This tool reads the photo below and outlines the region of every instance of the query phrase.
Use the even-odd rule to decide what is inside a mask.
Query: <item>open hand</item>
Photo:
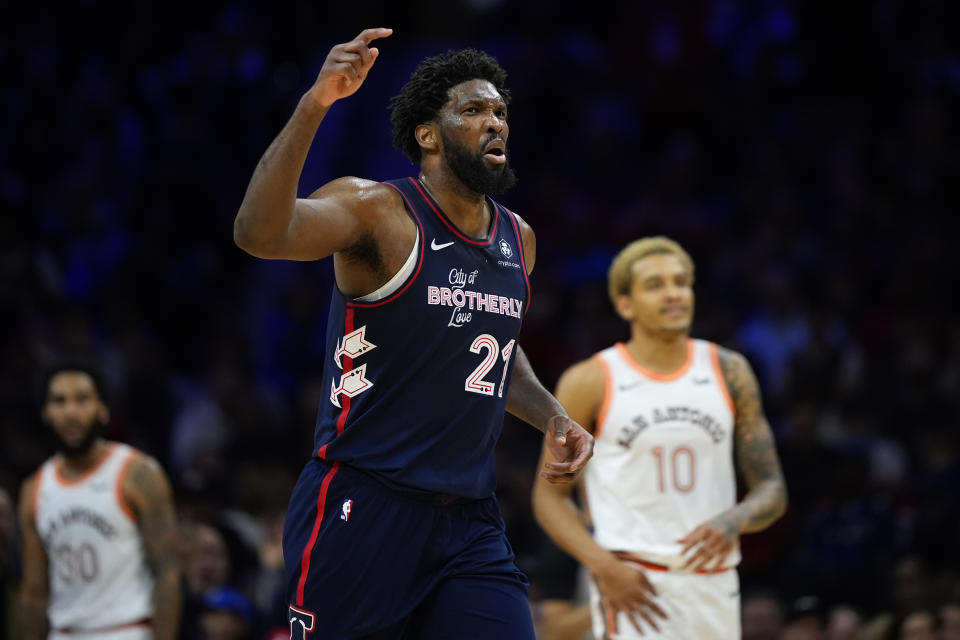
[[[578,424],[567,416],[563,415],[555,415],[548,421],[545,431],[545,440],[546,446],[555,460],[546,462],[540,473],[541,477],[554,484],[571,483],[593,454],[594,438]]]
[[[681,554],[686,555],[692,551],[683,565],[685,569],[696,571],[703,571],[720,569],[727,556],[733,549],[737,541],[739,532],[734,523],[728,518],[721,515],[700,525],[686,536],[678,541],[683,546]]]
[[[353,94],[358,90],[379,55],[379,50],[375,47],[370,47],[370,43],[376,39],[386,37],[392,34],[392,29],[385,28],[366,29],[350,42],[339,44],[333,47],[327,57],[309,94],[321,108],[327,108],[335,101]]]
[[[641,619],[656,631],[661,631],[654,616],[667,619],[667,615],[654,599],[658,595],[656,589],[649,581],[641,568],[623,560],[615,559],[595,573],[604,606],[608,616],[607,627],[614,630],[617,615],[622,612],[626,614],[631,623],[639,633],[643,634]]]

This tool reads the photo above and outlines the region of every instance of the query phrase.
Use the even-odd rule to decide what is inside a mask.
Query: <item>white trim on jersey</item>
[[[385,298],[397,291],[413,272],[417,262],[420,238],[418,233],[415,238],[415,242],[411,251],[405,263],[391,279],[372,293],[354,299],[354,301],[363,302],[376,302]]]

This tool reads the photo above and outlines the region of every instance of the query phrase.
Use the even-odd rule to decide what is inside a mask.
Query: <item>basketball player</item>
[[[181,601],[177,527],[168,479],[155,461],[129,446],[105,440],[100,432],[110,418],[101,377],[97,371],[83,363],[54,367],[45,378],[42,420],[52,428],[60,450],[23,483],[20,498],[24,562],[18,616],[19,638],[26,640],[78,638],[112,640],[174,640],[177,631]]]
[[[389,29],[367,29],[350,42],[333,47],[315,81],[256,168],[235,221],[235,242],[249,253],[264,258],[312,260],[332,255],[336,281],[327,328],[324,382],[312,458],[302,473],[288,507],[284,538],[292,638],[422,638],[533,639],[525,576],[516,568],[494,497],[494,448],[506,410],[543,431],[554,460],[541,471],[547,481],[570,482],[592,453],[592,436],[569,419],[561,405],[540,385],[516,339],[530,300],[528,276],[535,259],[534,233],[522,219],[488,197],[505,191],[516,180],[509,165],[506,74],[492,57],[471,49],[425,59],[391,103],[394,144],[421,166],[419,177],[379,182],[350,177],[333,180],[305,199],[296,198],[298,180],[313,136],[332,103],[357,91],[380,54],[370,43],[391,34]]]
[[[765,529],[785,511],[786,491],[771,431],[762,410],[757,380],[743,356],[705,341],[688,338],[694,306],[694,263],[678,244],[661,236],[632,242],[615,258],[609,272],[609,294],[619,315],[631,325],[630,341],[609,348],[565,371],[558,384],[557,396],[575,420],[593,429],[597,449],[582,478],[594,530],[592,538],[569,498],[570,485],[552,485],[536,480],[533,499],[537,520],[558,545],[583,563],[592,575],[593,628],[597,638],[655,637],[702,640],[739,638],[738,535]],[[737,503],[735,462],[746,483],[747,494]]]

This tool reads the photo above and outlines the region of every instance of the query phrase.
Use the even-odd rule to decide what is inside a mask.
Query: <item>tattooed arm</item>
[[[157,462],[147,456],[139,456],[132,464],[124,480],[123,490],[125,499],[134,511],[145,546],[148,562],[155,579],[153,624],[155,640],[174,640],[177,636],[180,617],[181,599],[179,556],[179,535],[170,486],[165,474]]]
[[[15,617],[16,623],[14,636],[22,640],[41,640],[47,636],[48,628],[47,607],[49,599],[48,572],[48,558],[37,529],[34,508],[35,485],[39,480],[39,472],[23,483],[20,494],[19,509],[21,529],[23,536],[23,575],[19,591],[18,605]]]
[[[786,487],[779,461],[771,428],[763,412],[759,386],[750,365],[741,354],[718,347],[719,362],[735,408],[735,423],[734,440],[737,465],[749,491],[737,505],[697,528],[682,540],[684,554],[699,545],[685,564],[692,569],[705,568],[712,562],[718,567],[732,548],[739,534],[756,532],[767,528],[785,512],[787,503]]]

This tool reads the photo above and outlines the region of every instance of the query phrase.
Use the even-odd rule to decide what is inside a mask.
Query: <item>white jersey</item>
[[[722,373],[715,344],[700,340],[687,340],[687,358],[678,370],[669,374],[654,373],[638,365],[622,343],[597,354],[605,373],[605,396],[595,425],[595,452],[584,472],[585,489],[596,542],[606,549],[630,553],[649,562],[676,569],[682,565],[678,540],[707,520],[736,504],[736,480],[733,458],[734,407]],[[724,568],[736,565],[741,558],[738,545],[724,561]]]
[[[73,634],[122,627],[151,617],[153,613],[152,597],[154,585],[152,574],[147,566],[144,545],[133,514],[122,497],[121,482],[126,469],[137,453],[130,446],[110,442],[110,450],[98,466],[77,479],[66,479],[60,473],[57,458],[48,459],[39,470],[34,504],[37,529],[48,558],[50,595],[48,617],[52,634],[66,630]]]

